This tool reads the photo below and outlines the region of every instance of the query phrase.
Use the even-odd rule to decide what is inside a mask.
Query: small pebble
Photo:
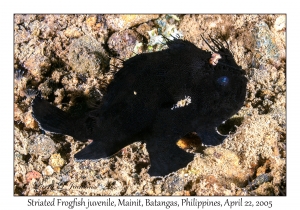
[[[42,172],[43,175],[49,176],[53,174],[54,172],[53,168],[51,166],[47,166]]]
[[[55,154],[51,155],[51,156],[49,160],[49,165],[53,168],[55,172],[60,172],[60,168],[64,165],[64,161],[65,162],[63,158],[61,158],[60,154]]]
[[[41,176],[42,175],[38,172],[34,170],[31,171],[26,174],[26,180],[28,184],[32,179],[39,179]]]
[[[274,24],[274,27],[276,31],[280,31],[286,28],[286,16],[284,15],[282,15],[278,17],[277,18]]]

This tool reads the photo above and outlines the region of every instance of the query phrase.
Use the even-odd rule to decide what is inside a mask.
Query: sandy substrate
[[[286,71],[286,28],[285,15],[110,15],[14,15],[14,64],[15,74],[14,97],[14,195],[194,195],[286,195]],[[144,143],[138,142],[124,148],[111,158],[94,161],[74,162],[74,155],[89,143],[76,142],[72,137],[56,134],[44,133],[31,116],[31,103],[38,89],[42,96],[59,108],[79,116],[87,110],[99,106],[107,87],[122,64],[120,59],[125,60],[139,53],[161,50],[165,46],[160,44],[158,35],[160,31],[166,36],[171,34],[188,40],[201,49],[210,50],[201,37],[210,35],[227,41],[238,65],[245,69],[248,80],[247,91],[244,107],[223,126],[218,129],[229,135],[222,145],[207,148],[202,147],[196,135],[190,135],[180,141],[180,147],[195,152],[195,158],[189,165],[165,177],[150,177],[147,172],[150,165],[148,153]]]

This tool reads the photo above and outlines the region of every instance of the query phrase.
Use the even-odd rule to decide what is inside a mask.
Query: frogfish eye
[[[217,83],[223,86],[226,86],[229,82],[229,78],[225,76],[221,76],[223,77],[219,77],[217,80]]]

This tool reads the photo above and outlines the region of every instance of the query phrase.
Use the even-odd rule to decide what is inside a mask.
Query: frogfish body
[[[226,137],[217,132],[216,127],[236,113],[243,105],[246,93],[247,80],[244,72],[236,63],[231,52],[218,41],[213,41],[218,50],[213,55],[209,52],[200,49],[190,42],[178,39],[167,42],[168,49],[157,52],[140,54],[123,62],[123,67],[115,75],[114,79],[108,86],[106,94],[103,98],[103,102],[100,108],[90,111],[80,118],[75,118],[38,96],[32,102],[33,115],[41,128],[46,131],[68,135],[80,141],[92,140],[94,141],[75,155],[75,160],[96,159],[110,157],[124,147],[136,141],[145,141],[149,156],[151,165],[148,173],[152,176],[163,176],[184,167],[193,160],[194,155],[183,150],[176,145],[177,141],[187,133],[196,132],[204,145],[220,145]]]

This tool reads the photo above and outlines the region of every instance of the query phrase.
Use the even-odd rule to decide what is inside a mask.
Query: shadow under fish
[[[168,49],[157,52],[140,54],[123,62],[123,67],[115,75],[114,79],[109,85],[101,107],[86,113],[83,117],[75,118],[46,101],[39,95],[34,99],[32,104],[33,116],[43,130],[71,136],[80,141],[92,140],[94,141],[75,155],[75,160],[96,159],[110,157],[124,147],[137,141],[144,140],[150,157],[150,168],[148,173],[152,176],[164,176],[185,166],[194,159],[194,154],[185,151],[177,146],[176,142],[182,137],[191,132],[196,132],[204,145],[220,145],[226,137],[217,132],[216,127],[236,113],[243,105],[246,93],[247,80],[244,71],[236,63],[231,52],[218,41],[211,38],[214,48],[209,45],[214,53],[207,52],[198,48],[188,41],[177,39],[167,41]]]

